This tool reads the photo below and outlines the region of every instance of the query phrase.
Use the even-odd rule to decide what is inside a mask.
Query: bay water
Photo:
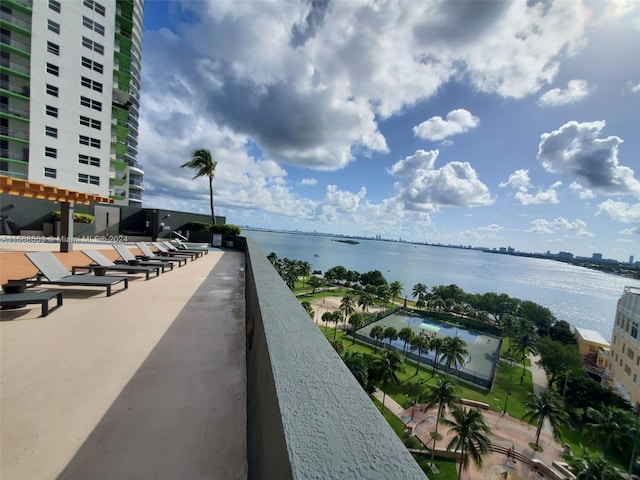
[[[306,234],[274,232],[243,228],[243,235],[253,238],[265,255],[274,252],[278,257],[310,262],[312,269],[323,272],[337,265],[362,273],[378,269],[389,282],[398,281],[403,285],[403,297],[410,298],[414,284],[424,283],[429,289],[433,286],[455,284],[468,293],[504,292],[509,296],[532,301],[550,309],[557,319],[568,321],[572,326],[598,331],[610,342],[615,318],[616,305],[626,285],[640,288],[640,281],[567,264],[554,260],[521,257],[473,250],[385,241],[357,239],[359,243],[354,245],[336,241],[336,237]]]

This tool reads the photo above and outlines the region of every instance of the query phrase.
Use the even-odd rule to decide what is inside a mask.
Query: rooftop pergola
[[[36,182],[0,175],[0,193],[24,197],[54,201],[59,202],[61,207],[61,233],[60,252],[68,252],[72,251],[72,243],[70,240],[73,236],[73,204],[89,205],[92,203],[114,203],[113,198],[105,197],[85,192],[81,192],[57,187]]]

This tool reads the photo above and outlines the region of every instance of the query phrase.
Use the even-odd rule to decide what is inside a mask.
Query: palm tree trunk
[[[460,480],[461,478],[462,469],[464,462],[464,446],[461,450],[460,464],[458,472],[458,476]]]
[[[211,211],[212,223],[214,225],[216,225],[216,221],[214,212],[214,208],[213,187],[213,177],[209,177],[210,197],[210,207]]]
[[[536,449],[539,445],[539,439],[543,425],[544,421],[544,417],[542,417],[539,422],[536,433],[536,444],[535,442]]]
[[[385,403],[386,395],[386,390],[383,390],[383,395],[382,408],[381,412],[384,414]],[[386,387],[387,386],[383,384],[383,386],[384,386]]]
[[[421,356],[421,351],[422,350],[418,349],[418,358],[416,370],[415,375],[418,375],[419,371],[420,362]]]

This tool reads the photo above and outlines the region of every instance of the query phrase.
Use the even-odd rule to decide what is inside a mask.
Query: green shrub
[[[186,230],[193,231],[191,232],[204,231],[209,231],[211,226],[209,223],[203,222],[187,222],[185,225]]]
[[[236,236],[240,234],[242,230],[238,226],[230,224],[223,224],[219,225],[214,225],[210,227],[210,232],[215,233],[232,236]]]
[[[185,225],[185,229],[193,232],[202,231],[232,236],[236,236],[240,234],[242,230],[238,226],[230,224],[217,224],[212,226],[211,224],[204,222],[187,222]]]
[[[78,223],[93,224],[95,220],[94,216],[90,214],[78,213],[73,213],[73,219],[74,223]],[[61,211],[53,211],[53,221],[61,221]]]

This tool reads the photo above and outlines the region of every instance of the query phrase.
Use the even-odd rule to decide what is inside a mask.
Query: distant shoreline
[[[531,253],[512,251],[493,250],[487,248],[417,242],[415,242],[368,237],[352,236],[345,236],[314,232],[292,231],[272,229],[248,227],[244,226],[243,230],[255,231],[313,236],[330,238],[334,241],[345,243],[358,242],[354,239],[363,240],[397,243],[468,250],[474,250],[489,253],[532,258],[558,261],[576,266],[636,280],[640,280],[640,267],[633,264],[619,262],[615,260],[606,260],[598,261],[594,259],[581,257],[575,258],[567,258],[556,255],[539,253]]]

